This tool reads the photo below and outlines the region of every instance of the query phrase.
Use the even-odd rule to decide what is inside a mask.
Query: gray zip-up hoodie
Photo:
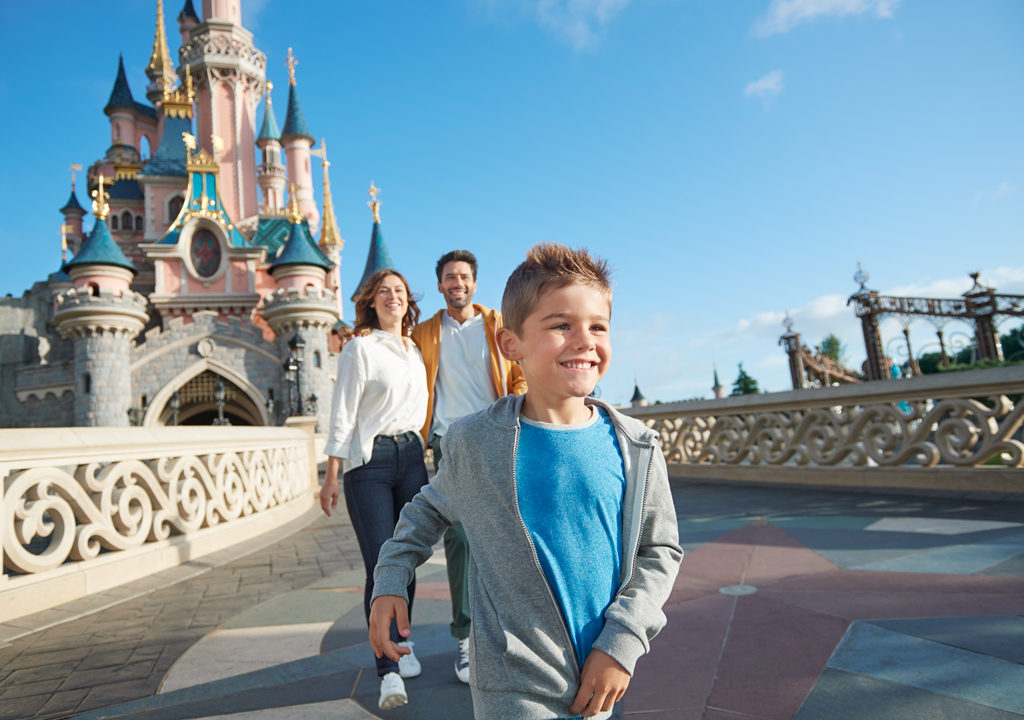
[[[505,396],[485,410],[456,421],[442,439],[443,463],[433,479],[403,510],[392,539],[382,547],[374,575],[374,595],[405,596],[416,567],[426,561],[448,524],[463,523],[470,547],[469,592],[472,611],[471,646],[471,683],[476,720],[545,720],[574,717],[569,708],[579,688],[580,670],[564,619],[542,569],[518,508],[514,468],[523,396]],[[649,642],[666,623],[662,607],[671,591],[682,556],[665,461],[652,430],[597,400],[587,400],[606,409],[615,427],[622,452],[627,483],[623,503],[622,572],[620,590],[604,614],[604,627],[594,644],[632,673],[637,659],[649,649]]]

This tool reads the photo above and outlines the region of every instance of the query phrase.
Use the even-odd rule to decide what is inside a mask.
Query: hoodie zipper
[[[535,566],[544,582],[549,597],[560,621],[559,624],[563,631],[565,643],[571,657],[575,681],[579,683],[581,670],[574,646],[564,617],[555,597],[539,559],[535,546],[521,513],[518,498],[518,481],[516,473],[516,459],[518,448],[520,430],[517,422],[514,431],[514,438],[512,463],[513,497],[517,516],[524,534],[530,547]]]
[[[620,588],[620,592],[630,584],[635,574],[640,543],[642,538],[645,522],[646,513],[645,513],[649,484],[651,468],[653,464],[653,455],[655,448],[651,448],[644,479],[643,492],[641,500],[640,515],[640,521],[635,543],[632,552],[630,576]]]

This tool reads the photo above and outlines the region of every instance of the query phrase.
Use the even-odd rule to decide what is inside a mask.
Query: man
[[[436,266],[438,289],[445,299],[446,307],[414,329],[412,336],[422,353],[427,373],[428,399],[426,422],[420,434],[433,450],[435,468],[441,461],[440,439],[454,419],[488,408],[498,397],[508,394],[522,395],[526,390],[526,383],[518,366],[508,361],[499,353],[494,334],[501,325],[501,312],[471,302],[476,289],[477,261],[471,251],[453,250],[440,257]],[[447,530],[444,537],[448,576],[452,600],[451,634],[459,641],[454,671],[461,682],[469,683],[468,641],[470,628],[468,589],[469,550],[463,527],[457,525]]]

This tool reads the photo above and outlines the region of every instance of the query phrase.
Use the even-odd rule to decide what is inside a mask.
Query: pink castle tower
[[[289,93],[286,120],[280,139],[286,154],[289,185],[296,187],[296,195],[302,214],[309,223],[312,234],[318,233],[320,222],[320,214],[314,197],[312,175],[310,160],[314,139],[305,121],[298,99],[295,72],[295,67],[298,63],[289,46],[287,61],[289,72]]]
[[[256,106],[265,89],[266,56],[254,47],[252,33],[241,26],[240,0],[202,0],[202,22],[192,25],[193,18],[183,11],[178,24],[188,39],[180,51],[181,64],[190,70],[196,85],[196,136],[205,139],[215,135],[224,140],[223,155],[217,159],[220,165],[219,189],[227,214],[241,224],[258,213],[256,160],[252,149],[255,143]]]

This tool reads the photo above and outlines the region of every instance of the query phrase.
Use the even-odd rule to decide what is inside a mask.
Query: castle
[[[289,94],[283,129],[276,122],[264,54],[253,45],[253,35],[241,25],[240,0],[202,0],[202,18],[187,0],[177,17],[181,40],[177,67],[170,61],[162,0],[157,0],[154,45],[146,70],[145,104],[134,98],[121,60],[105,112],[110,120],[111,143],[104,155],[87,169],[87,189],[95,220],[88,235],[82,230],[86,209],[79,203],[73,174],[70,197],[61,209],[66,256],[62,266],[20,297],[0,300],[0,427],[214,424],[273,425],[294,414],[313,415],[325,429],[330,409],[332,356],[339,351],[343,331],[339,267],[343,242],[335,219],[324,142],[318,149],[300,107],[294,57],[288,48]],[[380,234],[376,189],[370,184],[374,223],[364,277],[391,263]],[[311,158],[322,160],[324,197],[319,207],[314,196]]]

